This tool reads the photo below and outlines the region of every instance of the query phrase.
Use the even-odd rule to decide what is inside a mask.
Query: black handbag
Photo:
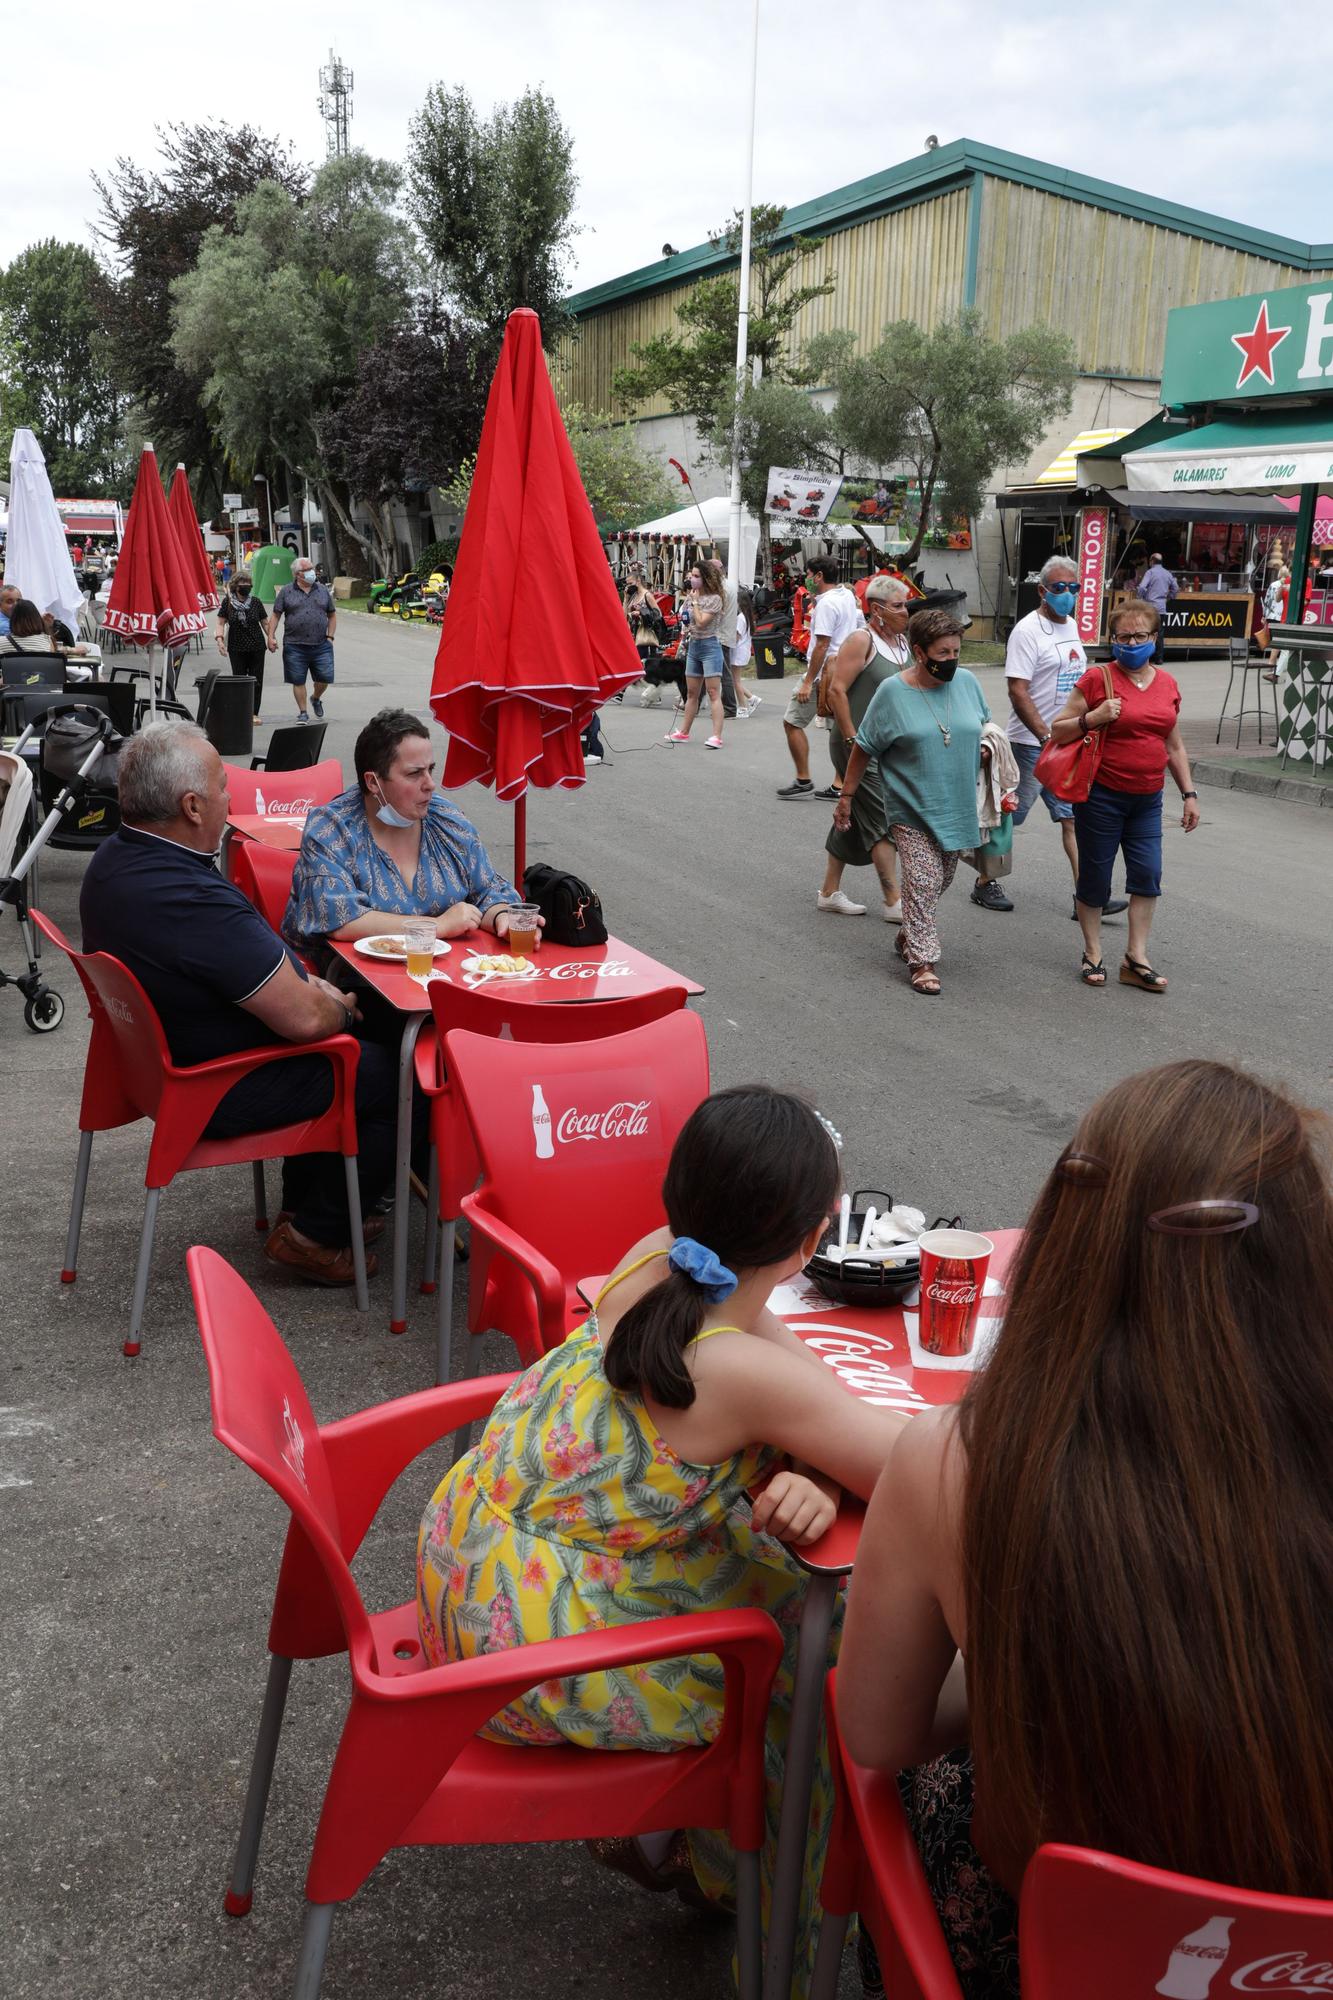
[[[605,944],[608,939],[600,900],[594,891],[577,876],[546,864],[532,864],[523,875],[524,897],[537,907],[545,921],[544,936],[550,942],[567,946],[585,947]]]

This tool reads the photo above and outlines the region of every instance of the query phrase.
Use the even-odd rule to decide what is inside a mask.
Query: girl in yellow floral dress
[[[436,1664],[597,1627],[742,1605],[767,1609],[785,1633],[786,1651],[774,1690],[767,1761],[768,1835],[762,1862],[766,1904],[775,1845],[804,1574],[782,1544],[814,1541],[833,1521],[840,1485],[868,1497],[904,1419],[853,1399],[767,1308],[772,1288],[800,1271],[815,1249],[840,1192],[837,1153],[828,1129],[799,1098],[759,1086],[730,1089],[706,1099],[680,1132],[662,1189],[669,1224],[628,1249],[585,1324],[523,1374],[495,1407],[479,1445],[452,1468],[426,1508],[418,1541],[418,1614],[425,1653]],[[503,1742],[669,1751],[713,1739],[723,1703],[723,1675],[715,1660],[692,1658],[543,1684],[493,1717],[483,1734]],[[826,1757],[820,1755],[793,1993],[805,1990],[817,1941],[817,1889],[831,1804]],[[690,1861],[701,1888],[718,1901],[731,1892],[730,1850],[718,1834],[690,1834]],[[772,1471],[755,1500],[748,1490]]]

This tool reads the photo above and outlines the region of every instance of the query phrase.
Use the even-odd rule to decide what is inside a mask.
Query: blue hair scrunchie
[[[713,1251],[691,1237],[683,1236],[676,1239],[667,1254],[668,1264],[692,1280],[711,1303],[720,1303],[737,1290],[738,1280],[734,1272],[724,1265]]]

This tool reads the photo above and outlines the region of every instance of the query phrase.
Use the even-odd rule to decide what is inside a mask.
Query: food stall
[[[1037,575],[1052,554],[1066,555],[1080,570],[1079,628],[1085,645],[1103,640],[1109,611],[1131,593],[1126,584],[1154,552],[1162,552],[1181,588],[1166,617],[1166,646],[1177,655],[1225,651],[1232,638],[1249,638],[1258,611],[1253,587],[1272,537],[1291,534],[1291,514],[1278,498],[1224,489],[1185,493],[1140,493],[1126,484],[1124,453],[1184,433],[1185,420],[1165,411],[1135,430],[1080,434],[1035,483],[999,494],[1003,557],[999,602],[1010,607],[1001,635],[1037,604]]]
[[[1225,489],[1300,496],[1290,558],[1289,620],[1272,628],[1282,655],[1279,734],[1285,758],[1328,763],[1333,717],[1330,684],[1333,637],[1304,598],[1313,547],[1318,497],[1333,484],[1333,287],[1326,281],[1171,311],[1168,317],[1161,392],[1184,421],[1172,434],[1124,452],[1128,488],[1144,497]]]

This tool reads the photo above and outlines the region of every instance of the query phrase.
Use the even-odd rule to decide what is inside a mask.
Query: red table
[[[534,958],[540,975],[529,979],[482,980],[462,972],[462,961],[471,954],[494,955],[505,948],[490,932],[470,932],[452,939],[450,954],[436,961],[431,983],[468,985],[494,1003],[496,1035],[501,1032],[505,1017],[517,1008],[558,1004],[595,1004],[599,998],[682,990],[692,997],[704,992],[700,985],[615,937],[596,947],[570,947],[543,942]],[[357,953],[354,942],[334,942],[331,948],[403,1018],[399,1071],[398,1142],[395,1182],[391,1332],[405,1332],[411,1123],[416,1044],[422,1027],[431,1017],[431,1001],[425,985],[409,977],[403,964]]]
[[[788,2000],[798,1904],[822,1708],[827,1647],[839,1586],[852,1573],[866,1504],[846,1494],[832,1528],[815,1543],[789,1551],[810,1576],[800,1622],[765,1968],[764,2000]],[[907,1306],[873,1310],[841,1306],[827,1312],[784,1313],[785,1321],[831,1368],[850,1393],[880,1405],[914,1414],[959,1400],[972,1376],[971,1369],[915,1367],[903,1313],[916,1311],[914,1291]],[[1003,1285],[1021,1234],[1018,1230],[989,1230],[995,1249],[988,1277]],[[984,1299],[980,1319],[1001,1317],[1003,1300]]]

